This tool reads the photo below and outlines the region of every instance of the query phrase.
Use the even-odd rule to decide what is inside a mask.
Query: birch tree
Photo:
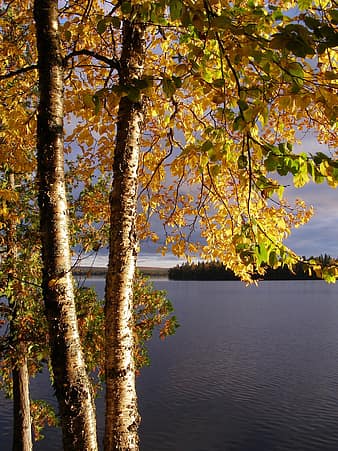
[[[71,266],[67,204],[64,175],[63,120],[63,65],[58,32],[58,2],[54,0],[37,0],[34,4],[34,17],[36,25],[36,34],[38,55],[39,91],[39,106],[37,122],[37,151],[40,217],[40,230],[42,242],[43,276],[42,286],[50,337],[51,358],[55,383],[55,390],[59,405],[63,435],[63,446],[65,450],[85,449],[90,450],[97,450],[95,408],[80,341],[75,307]]]
[[[135,374],[133,320],[133,284],[137,252],[137,243],[135,226],[137,201],[139,152],[144,118],[142,97],[134,100],[125,95],[120,101],[117,117],[113,172],[113,182],[110,200],[109,260],[106,283],[105,306],[105,354],[106,407],[104,449],[109,450],[138,450],[138,427],[139,423],[135,382]],[[142,78],[145,53],[145,40],[143,27],[126,19],[123,24],[122,49],[120,61],[120,86],[131,86]]]

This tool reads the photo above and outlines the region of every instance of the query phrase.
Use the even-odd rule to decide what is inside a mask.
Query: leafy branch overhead
[[[336,125],[337,106],[335,101],[336,85],[336,9],[328,3],[324,9],[315,3],[298,5],[299,9],[289,13],[282,2],[268,7],[262,2],[246,2],[236,6],[223,2],[184,2],[173,0],[168,2],[134,4],[125,2],[110,14],[102,16],[93,24],[102,42],[111,38],[118,50],[120,26],[125,16],[130,14],[147,24],[148,40],[146,68],[142,78],[133,80],[129,86],[118,84],[117,73],[92,66],[93,73],[102,75],[101,83],[94,83],[94,93],[88,84],[81,104],[72,100],[68,111],[78,110],[78,118],[88,118],[90,126],[77,125],[68,139],[82,147],[87,164],[78,163],[85,179],[99,169],[103,174],[110,169],[107,153],[114,136],[114,128],[109,126],[120,99],[126,96],[134,103],[145,97],[147,105],[146,127],[142,143],[143,152],[139,174],[141,211],[138,220],[140,238],[158,238],[149,225],[152,216],[157,216],[163,224],[167,239],[162,252],[170,248],[178,255],[198,253],[205,257],[220,259],[244,278],[250,278],[250,274],[261,262],[250,249],[268,248],[277,256],[275,264],[294,261],[295,256],[282,243],[293,227],[306,222],[313,213],[300,202],[293,206],[284,199],[284,184],[280,178],[274,179],[274,174],[281,176],[292,175],[295,186],[299,187],[310,181],[321,182],[325,180],[334,188],[337,184],[337,156],[309,150],[300,155],[292,151],[300,132],[308,130],[333,149],[337,146]],[[201,231],[201,243],[191,243],[189,238],[195,231]],[[90,216],[90,204],[84,207]],[[106,54],[107,50],[104,46],[101,51]]]

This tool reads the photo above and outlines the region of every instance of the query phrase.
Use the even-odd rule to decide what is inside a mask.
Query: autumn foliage
[[[138,240],[159,241],[159,251],[189,258],[195,255],[208,261],[218,261],[244,281],[251,282],[254,274],[262,276],[266,268],[291,267],[300,262],[330,282],[335,281],[338,272],[335,262],[324,268],[315,260],[305,262],[283,243],[293,229],[306,223],[314,212],[300,198],[292,203],[287,200],[287,184],[301,187],[308,183],[326,183],[334,189],[338,183],[337,140],[337,34],[338,12],[336,3],[324,0],[281,1],[248,0],[244,1],[204,0],[119,1],[114,4],[104,0],[53,2],[58,8],[59,32],[57,38],[61,60],[64,112],[65,167],[70,219],[70,240],[73,248],[96,252],[114,236],[112,224],[120,215],[111,215],[113,205],[118,205],[120,189],[123,183],[132,182],[135,194],[124,200],[138,206],[136,222]],[[0,206],[1,294],[16,306],[14,298],[19,296],[22,301],[16,314],[29,338],[35,314],[40,315],[40,265],[36,262],[42,235],[36,221],[37,111],[39,101],[36,36],[32,0],[0,1],[0,36],[2,47],[0,58],[1,101],[0,106]],[[145,301],[138,303],[137,341],[142,345],[153,328],[171,308],[160,294],[153,297],[141,283],[135,290]],[[79,321],[83,328],[83,340],[90,342],[100,315],[95,309],[86,317],[80,310]],[[32,332],[29,354],[32,375],[39,368],[46,349],[36,345]],[[307,133],[326,146],[328,152],[297,147]],[[8,233],[15,228],[18,257],[13,260],[8,247]],[[98,340],[87,357],[92,369],[100,352]],[[131,120],[123,125],[121,120],[123,109],[133,118],[138,113],[137,134]],[[130,168],[127,151],[134,155],[135,176],[124,176]],[[135,255],[135,234],[131,229],[128,245]],[[175,320],[165,323],[164,333],[172,333]],[[141,346],[136,356],[144,363],[147,359]],[[154,230],[159,221],[163,227],[163,238]],[[121,144],[120,136],[130,138],[133,133],[138,136]],[[10,174],[15,176],[16,186],[8,184]],[[116,236],[127,231],[121,226]],[[4,304],[1,312],[8,313]]]

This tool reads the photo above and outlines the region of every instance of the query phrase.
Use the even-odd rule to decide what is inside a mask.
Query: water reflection
[[[181,326],[176,335],[163,342],[155,337],[150,346],[152,367],[144,369],[138,380],[139,403],[143,419],[140,430],[142,451],[338,451],[338,318],[337,287],[318,282],[264,282],[258,287],[246,288],[238,282],[182,282],[156,281],[157,288],[167,289],[169,298],[173,301]],[[0,423],[1,443],[9,444],[2,449],[9,449],[10,416],[3,402],[0,408]],[[37,450],[61,450],[60,434],[49,430],[46,441],[36,446]],[[48,387],[38,381],[33,381],[33,394],[48,397]],[[103,403],[101,398],[98,402],[99,432],[102,437],[103,423]],[[103,281],[91,280],[101,293],[103,288]]]

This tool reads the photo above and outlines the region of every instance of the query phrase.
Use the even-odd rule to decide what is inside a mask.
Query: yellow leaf
[[[56,283],[57,285],[58,279],[51,279],[48,283],[48,287],[51,288],[55,287]]]

